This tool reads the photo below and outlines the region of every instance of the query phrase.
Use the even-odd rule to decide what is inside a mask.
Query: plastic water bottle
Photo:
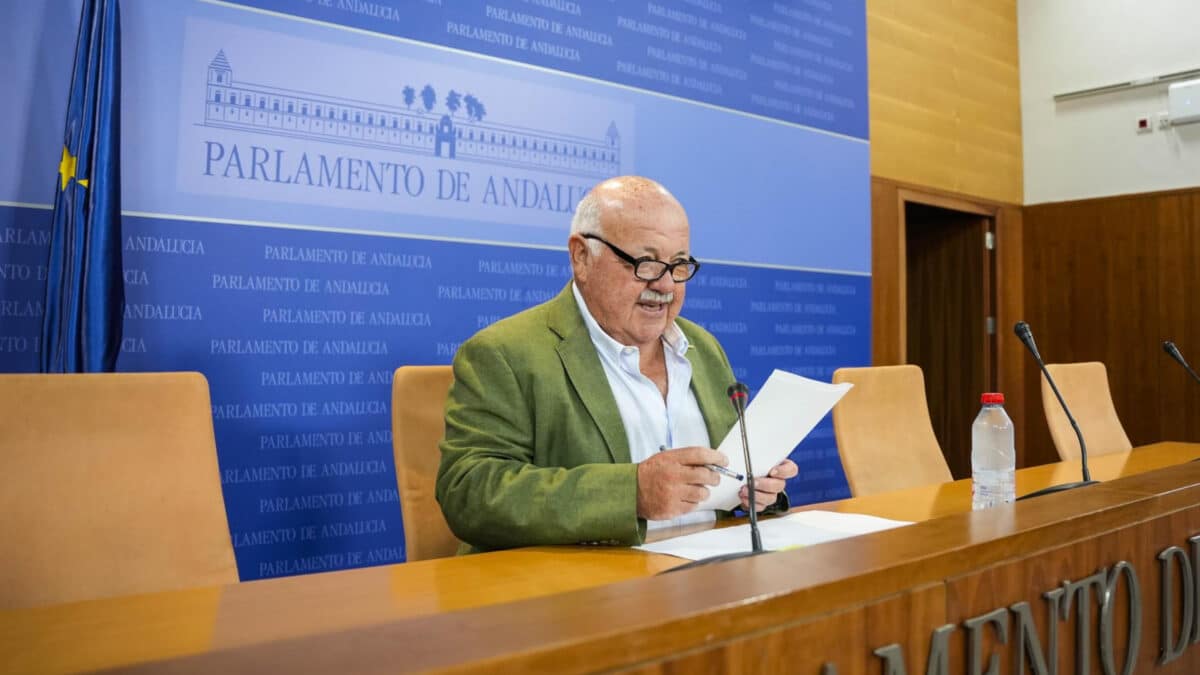
[[[973,477],[972,481],[973,509],[981,509],[1015,501],[1015,458],[1013,425],[1003,406],[1004,398],[1003,393],[983,393],[981,399],[983,406],[972,426],[972,451],[971,456]]]

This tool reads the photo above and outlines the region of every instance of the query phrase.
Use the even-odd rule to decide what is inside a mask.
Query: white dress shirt
[[[661,339],[667,368],[668,392],[665,402],[656,384],[640,372],[640,353],[638,348],[620,344],[602,329],[591,314],[577,286],[572,284],[573,293],[592,341],[597,351],[620,414],[626,433],[633,463],[639,463],[659,452],[660,447],[675,448],[692,446],[711,447],[711,441],[696,398],[690,387],[693,367],[685,356],[690,344],[674,322],[667,329]],[[648,520],[648,529],[713,521],[716,513],[710,510],[692,512],[671,520]]]

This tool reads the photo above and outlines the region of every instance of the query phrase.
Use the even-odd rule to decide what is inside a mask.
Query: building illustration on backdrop
[[[450,89],[441,98],[432,83],[408,84],[402,90],[403,106],[366,102],[234,80],[232,67],[222,48],[208,66],[204,126],[238,129],[357,146],[597,178],[621,175],[621,143],[615,123],[610,123],[602,137],[587,138],[486,121],[487,105],[473,95]]]

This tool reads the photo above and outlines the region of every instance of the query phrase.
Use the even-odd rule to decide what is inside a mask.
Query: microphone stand
[[[707,557],[697,560],[663,571],[663,574],[736,559],[755,556],[767,552],[763,548],[757,518],[755,499],[755,480],[750,455],[744,415],[745,407],[748,396],[748,388],[740,382],[736,382],[728,388],[727,392],[737,412],[746,470],[746,482],[748,490],[748,508],[751,537],[751,550]]]
[[[1082,481],[1068,483],[1052,486],[1018,497],[1017,501],[1068,490],[1094,484],[1098,482],[1091,479],[1088,463],[1086,444],[1080,429],[1064,400],[1037,349],[1027,323],[1020,321],[1014,327],[1015,333],[1032,353],[1070,423],[1079,442],[1081,455]]]
[[[734,399],[738,414],[738,418],[744,456],[744,461],[747,470],[746,481],[748,489],[749,521],[751,536],[752,553],[763,553],[763,548],[756,513],[756,493],[755,478],[752,467],[744,416],[746,392],[742,391],[735,395]]]

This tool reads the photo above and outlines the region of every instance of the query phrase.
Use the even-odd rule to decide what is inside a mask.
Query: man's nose
[[[650,282],[649,287],[659,293],[668,293],[674,291],[677,283],[669,273],[664,273],[660,278],[652,282]]]

